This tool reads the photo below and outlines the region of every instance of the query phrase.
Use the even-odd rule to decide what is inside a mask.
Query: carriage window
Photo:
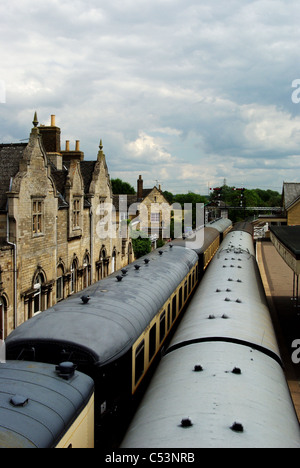
[[[171,306],[169,302],[168,307],[167,323],[167,328],[169,331],[171,324]]]
[[[176,294],[173,298],[172,303],[172,321],[174,321],[176,317],[177,307],[177,298]]]
[[[149,362],[155,354],[156,348],[156,324],[154,324],[150,331],[149,338]]]
[[[186,301],[187,297],[187,282],[186,280],[184,287],[184,303]]]
[[[182,306],[182,286],[179,291],[179,311],[181,310]]]
[[[166,326],[166,315],[164,310],[160,318],[160,343],[162,342],[165,336]]]
[[[137,384],[139,380],[143,374],[144,370],[144,361],[145,349],[145,345],[144,340],[143,340],[136,349],[135,360],[135,383]]]

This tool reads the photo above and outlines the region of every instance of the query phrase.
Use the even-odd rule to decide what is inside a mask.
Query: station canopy
[[[270,237],[273,244],[280,255],[293,271],[296,275],[300,275],[300,226],[270,226]]]

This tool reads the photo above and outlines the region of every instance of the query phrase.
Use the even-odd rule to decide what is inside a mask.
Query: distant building
[[[282,199],[284,214],[286,218],[286,224],[289,226],[296,225],[300,225],[300,183],[290,183],[284,182],[283,185],[282,195]]]
[[[60,144],[61,129],[55,125],[55,116],[51,116],[51,126],[38,126],[36,114],[28,143],[0,144],[0,339],[4,339],[15,327],[59,301],[110,274],[117,269],[127,264],[130,257],[127,252],[129,241],[118,237],[100,236],[107,224],[111,223],[110,227],[115,228],[114,218],[107,218],[106,207],[112,204],[112,194],[109,174],[101,141],[96,160],[86,162],[78,140],[74,150],[70,150],[69,140],[62,151]]]
[[[133,226],[148,236],[156,239],[161,238],[165,238],[168,230],[171,217],[171,206],[164,196],[160,186],[151,188],[144,189],[142,176],[140,175],[137,181],[137,191],[135,195],[127,195],[119,194],[113,196],[114,204],[117,214],[117,220],[120,222],[127,220],[131,221]]]

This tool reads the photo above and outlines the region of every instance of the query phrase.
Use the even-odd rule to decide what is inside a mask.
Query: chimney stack
[[[80,140],[76,140],[75,146],[75,150],[70,150],[70,141],[66,139],[66,146],[64,151],[61,151],[62,157],[63,157],[63,161],[75,161],[75,160],[79,161],[83,161],[84,159],[84,154],[80,149]]]
[[[60,128],[56,126],[55,121],[55,115],[51,115],[51,125],[46,126],[42,125],[39,126],[39,132],[41,136],[42,142],[49,159],[51,159],[52,163],[56,166],[58,170],[61,170],[62,166],[61,150],[60,143],[61,132]]]
[[[143,180],[141,175],[139,175],[139,179],[137,181],[137,197],[138,201],[142,200],[143,198]]]

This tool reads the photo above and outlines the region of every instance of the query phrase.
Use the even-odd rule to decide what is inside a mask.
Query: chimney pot
[[[70,149],[69,142],[70,144],[69,140],[66,140],[66,151],[70,151]]]
[[[139,175],[139,178],[137,182],[137,196],[138,200],[141,200],[143,197],[143,182],[142,175]]]
[[[51,115],[51,126],[56,126],[55,121],[55,115]]]
[[[76,144],[75,151],[80,151],[80,141],[78,140],[76,140]]]

